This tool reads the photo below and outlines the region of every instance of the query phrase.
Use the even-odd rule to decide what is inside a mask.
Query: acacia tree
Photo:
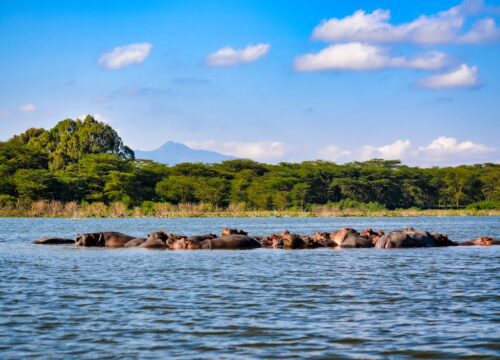
[[[113,154],[126,159],[134,159],[134,152],[129,148],[125,146],[115,130],[107,124],[97,121],[94,117],[87,115],[84,120],[77,120],[67,119],[60,122],[54,127],[47,131],[41,131],[41,129],[30,129],[26,132],[12,139],[24,142],[30,147],[42,150],[49,154],[49,168],[52,170],[57,170],[65,168],[69,164],[78,162],[84,155],[91,154]]]

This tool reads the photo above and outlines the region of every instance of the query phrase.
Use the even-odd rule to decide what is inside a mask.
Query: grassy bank
[[[75,202],[64,203],[57,201],[38,201],[31,203],[18,202],[14,204],[6,205],[0,208],[0,217],[36,217],[49,218],[53,217],[72,218],[100,218],[109,217],[113,218],[134,217],[138,218],[145,217],[171,218],[186,217],[315,217],[406,217],[429,216],[500,216],[500,209],[428,209],[424,210],[416,209],[404,209],[388,210],[384,208],[375,208],[368,206],[364,208],[347,208],[333,204],[312,206],[309,210],[296,209],[274,210],[250,210],[237,206],[230,206],[226,208],[219,208],[204,204],[183,204],[175,205],[167,203],[156,203],[148,202],[139,207],[127,208],[124,203],[116,202],[108,205],[100,202],[79,204]]]

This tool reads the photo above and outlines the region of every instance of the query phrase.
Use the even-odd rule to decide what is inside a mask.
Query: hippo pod
[[[478,239],[462,242],[463,243],[458,243],[459,246],[485,246],[500,245],[500,240],[496,240],[491,237],[485,236],[481,236],[477,238]]]
[[[370,248],[374,246],[370,238],[366,236],[364,236],[354,229],[345,227],[339,231],[330,233],[330,238],[336,246],[343,248]]]
[[[71,244],[75,244],[75,240],[62,238],[54,237],[44,237],[33,241],[34,244],[53,245]]]
[[[425,247],[432,247],[453,246],[457,244],[452,241],[445,235],[434,233],[430,233],[424,230],[416,230],[413,228],[405,228],[407,229],[396,230],[383,235],[377,240],[375,246],[378,248],[402,248]]]
[[[136,240],[137,238],[118,232],[100,232],[96,233],[77,234],[75,244],[76,246],[91,247],[107,247],[114,248],[125,247],[126,244],[132,240]]]

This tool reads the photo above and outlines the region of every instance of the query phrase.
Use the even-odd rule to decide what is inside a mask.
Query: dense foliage
[[[269,210],[306,209],[315,204],[337,203],[341,205],[354,207],[364,204],[375,208],[459,208],[467,205],[480,208],[496,207],[500,199],[500,165],[488,164],[442,168],[421,168],[404,166],[398,161],[375,160],[340,165],[324,161],[309,161],[297,163],[264,164],[245,159],[228,161],[218,164],[186,163],[170,166],[146,160],[136,160],[133,153],[110,126],[99,122],[89,116],[82,121],[69,119],[59,122],[52,130],[31,129],[0,144],[0,205],[19,199],[24,201],[49,200],[110,203],[118,201],[130,206],[147,206],[151,201],[173,203],[203,203],[224,208],[234,203],[243,208]]]

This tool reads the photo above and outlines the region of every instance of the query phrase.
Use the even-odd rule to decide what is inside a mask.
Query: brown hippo
[[[326,232],[315,232],[310,238],[310,247],[330,247],[334,246],[334,242],[333,241],[330,237],[330,233]]]
[[[478,239],[462,242],[463,243],[458,243],[459,246],[485,246],[500,245],[500,240],[496,240],[491,237],[487,236],[481,236],[477,238]]]
[[[377,248],[401,248],[424,247],[453,246],[457,244],[451,241],[450,241],[446,235],[434,233],[430,233],[424,230],[417,230],[413,228],[408,228],[394,231],[385,234],[377,240],[376,245]]]
[[[123,247],[129,241],[136,238],[122,233],[116,232],[98,232],[100,233],[95,233],[77,234],[75,244],[76,246],[93,247]]]
[[[221,236],[234,235],[248,235],[248,233],[242,230],[238,229],[232,229],[226,228],[221,231]]]
[[[358,232],[354,229],[345,227],[339,231],[330,233],[331,240],[338,246],[342,248],[368,248],[373,247],[373,245],[369,238],[363,236]]]
[[[76,240],[62,238],[54,237],[43,237],[32,242],[35,244],[53,245],[70,244],[74,244]]]
[[[149,234],[148,233],[148,237],[146,241],[139,245],[139,247],[143,248],[152,249],[166,249],[167,247],[166,242],[168,238],[167,234],[162,231],[158,231],[160,232],[153,232]]]
[[[278,235],[273,234],[263,237],[259,238],[255,238],[260,242],[262,247],[267,248],[272,248],[275,243],[276,239],[278,236]]]
[[[201,241],[190,241],[186,240],[187,249],[191,250],[198,249],[212,249],[235,250],[244,250],[251,249],[260,248],[261,246],[260,242],[253,238],[245,235],[228,235],[222,237],[203,240]]]
[[[124,247],[137,247],[143,243],[146,242],[147,239],[145,238],[135,238],[125,243]]]
[[[359,234],[364,237],[369,238],[373,245],[375,245],[377,241],[380,237],[384,235],[384,233],[382,230],[378,230],[377,232],[374,231],[370,228],[364,230]]]
[[[291,249],[302,249],[307,247],[306,241],[300,236],[301,235],[291,233],[287,230],[285,230],[281,235],[281,236],[283,243],[284,248]]]

